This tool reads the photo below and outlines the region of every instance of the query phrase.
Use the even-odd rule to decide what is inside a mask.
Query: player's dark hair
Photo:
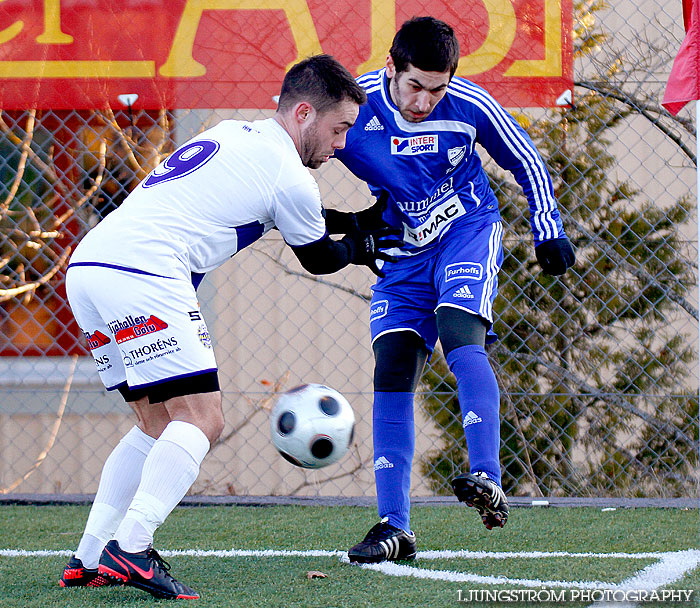
[[[423,71],[432,72],[443,72],[450,71],[450,76],[454,76],[459,60],[459,45],[453,28],[446,23],[432,17],[414,17],[404,23],[394,37],[390,52],[397,72],[405,72],[408,68],[409,64]]]
[[[344,67],[332,56],[325,54],[319,54],[303,60],[292,67],[287,73],[283,81],[278,104],[278,111],[287,110],[300,101],[308,101],[318,113],[322,113],[338,103],[346,100],[353,101],[360,105],[364,104],[368,100],[365,91],[354,79],[348,70]]]

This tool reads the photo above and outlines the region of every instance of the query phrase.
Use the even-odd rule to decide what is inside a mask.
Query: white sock
[[[153,446],[144,464],[141,481],[125,516],[119,525],[114,536],[122,550],[131,553],[143,551],[153,542],[153,534],[174,508],[183,498],[198,476],[200,464],[209,450],[210,444],[205,434],[195,425],[180,421],[171,421]]]
[[[75,554],[86,568],[97,568],[100,555],[106,543],[110,540],[127,511],[140,482],[142,469],[147,456],[156,440],[134,426],[119,442],[107,459],[103,467],[97,492],[81,539]]]

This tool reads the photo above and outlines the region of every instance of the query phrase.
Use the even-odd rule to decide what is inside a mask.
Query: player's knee
[[[128,402],[137,418],[138,423],[137,426],[147,435],[155,439],[157,439],[170,421],[169,415],[163,404],[150,404],[147,398],[144,397],[136,401]]]
[[[223,432],[224,422],[220,392],[192,394],[175,397],[169,400],[165,404],[171,420],[177,420],[189,423],[200,429],[208,439],[211,446],[217,441]]]
[[[223,413],[219,407],[219,411],[213,412],[211,420],[209,422],[209,427],[205,433],[206,434],[211,446],[220,438],[223,432],[225,424]]]
[[[445,306],[441,306],[437,308],[436,317],[440,342],[445,355],[460,347],[470,345],[485,346],[486,335],[491,323],[481,317],[461,309]]]
[[[428,351],[422,338],[413,332],[402,331],[389,333],[381,336],[374,342],[373,347],[375,355],[374,390],[380,392],[414,392],[417,385],[428,355]]]

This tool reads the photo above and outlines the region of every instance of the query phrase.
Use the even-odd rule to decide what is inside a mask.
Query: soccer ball
[[[287,391],[280,396],[272,411],[270,420],[272,440],[275,447],[285,459],[296,466],[312,469],[321,468],[339,461],[347,452],[353,439],[355,419],[353,411],[347,400],[337,391],[326,386],[318,384],[306,384]]]

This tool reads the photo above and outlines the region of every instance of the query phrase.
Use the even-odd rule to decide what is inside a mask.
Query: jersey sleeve
[[[280,189],[276,194],[272,212],[275,225],[288,245],[295,246],[307,245],[323,238],[326,234],[326,224],[323,216],[321,199],[317,184],[309,174],[309,180],[304,180]]]
[[[564,231],[553,189],[552,181],[544,162],[528,134],[501,105],[482,88],[474,96],[474,117],[477,129],[477,140],[498,164],[502,168],[511,172],[518,184],[522,187],[529,204],[531,226],[536,246],[544,241],[564,236]]]

